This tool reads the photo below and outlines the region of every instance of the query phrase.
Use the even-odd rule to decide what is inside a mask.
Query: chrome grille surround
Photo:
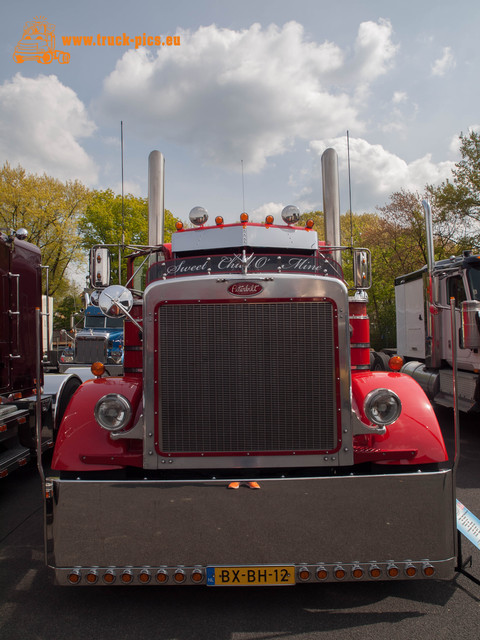
[[[347,292],[342,282],[331,278],[281,274],[269,280],[238,276],[227,278],[195,277],[155,282],[145,291],[145,417],[147,426],[144,459],[145,468],[155,468],[168,464],[183,468],[335,465],[352,463],[349,399],[350,395]],[[262,283],[263,291],[251,299],[239,299],[227,292],[230,285],[243,281]]]

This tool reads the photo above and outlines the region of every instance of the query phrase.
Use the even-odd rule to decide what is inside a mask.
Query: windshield
[[[105,317],[103,316],[87,316],[85,319],[85,328],[104,328],[105,326]]]
[[[469,265],[467,271],[468,280],[471,292],[472,299],[480,301],[480,265],[473,264],[475,265]]]

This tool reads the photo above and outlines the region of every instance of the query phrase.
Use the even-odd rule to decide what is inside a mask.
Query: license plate
[[[206,567],[207,585],[212,586],[232,586],[291,585],[295,585],[295,572],[293,566],[249,566],[245,567]]]

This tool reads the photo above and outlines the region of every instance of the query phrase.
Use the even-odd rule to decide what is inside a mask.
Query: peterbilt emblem
[[[234,295],[239,296],[253,296],[258,294],[263,291],[263,286],[258,283],[250,282],[239,282],[233,284],[228,287],[228,292]]]

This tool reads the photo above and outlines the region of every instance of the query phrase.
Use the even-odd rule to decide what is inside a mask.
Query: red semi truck
[[[127,287],[100,282],[93,270],[92,279],[99,287],[99,305],[108,316],[125,318],[124,376],[98,377],[83,384],[73,396],[60,426],[49,476],[44,478],[47,562],[61,585],[291,585],[297,583],[452,578],[456,564],[455,471],[431,404],[417,382],[400,372],[370,372],[369,329],[366,307],[369,276],[369,251],[340,246],[337,156],[331,148],[322,156],[326,242],[320,242],[312,223],[298,227],[299,209],[286,206],[279,221],[269,215],[263,223],[252,222],[244,212],[237,223],[226,224],[220,216],[210,225],[205,209],[195,206],[190,215],[193,228],[178,226],[170,244],[163,243],[163,156],[157,151],[150,155],[149,185],[150,245],[133,251],[128,259]],[[344,252],[353,259],[353,288],[349,288],[341,267]]]
[[[0,229],[0,478],[5,477],[14,470],[27,464],[36,454],[53,446],[59,423],[70,398],[82,382],[74,375],[48,376],[44,380],[40,362],[42,349],[41,328],[41,258],[39,249],[24,240],[27,234],[23,228],[16,233]],[[39,421],[40,435],[37,447],[37,415]]]

